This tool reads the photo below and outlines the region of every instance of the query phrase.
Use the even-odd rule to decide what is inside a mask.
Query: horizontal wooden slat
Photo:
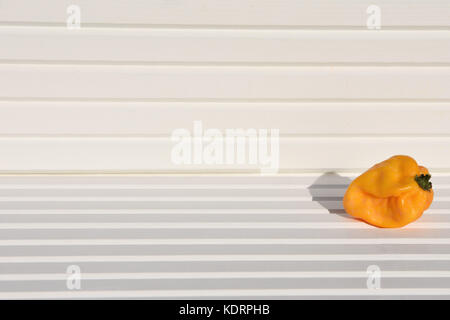
[[[331,0],[310,0],[306,1],[288,0],[279,1],[273,0],[204,0],[198,1],[182,0],[174,1],[158,0],[148,1],[130,0],[126,1],[90,0],[78,0],[75,4],[80,5],[83,23],[109,24],[156,25],[218,25],[233,26],[237,25],[252,26],[352,26],[365,27],[367,17],[366,10],[374,1],[347,0],[345,4]],[[449,26],[450,4],[444,0],[419,0],[412,3],[402,0],[380,0],[375,3],[382,8],[382,22],[384,26]],[[66,8],[75,2],[68,0],[42,0],[38,2],[31,2],[27,0],[2,0],[0,8],[0,22],[20,22],[52,23],[65,24],[67,16]]]
[[[318,279],[341,278],[362,278],[367,279],[367,272],[361,271],[338,271],[328,272],[320,271],[316,272],[311,272],[180,272],[142,273],[83,273],[83,279],[88,280],[98,280],[149,279],[217,279],[262,279],[266,278],[275,279],[283,279],[314,278]],[[52,281],[59,280],[63,281],[67,280],[67,274],[61,273],[31,274],[6,274],[0,277],[0,281]],[[431,278],[450,278],[450,272],[446,271],[383,271],[383,277],[388,278],[420,278],[424,279]]]
[[[332,254],[382,254],[388,251],[393,254],[398,253],[421,254],[425,253],[432,254],[446,254],[450,253],[450,246],[433,244],[431,249],[429,244],[421,245],[361,245],[346,244],[342,245],[247,245],[240,244],[236,245],[196,245],[192,246],[174,245],[112,245],[108,246],[88,245],[68,245],[64,246],[56,245],[42,245],[36,246],[0,246],[0,257],[37,256],[77,256],[128,255],[144,256],[149,255],[182,255],[191,254],[195,255],[240,254],[319,254],[323,255]],[[62,240],[55,240],[52,242],[57,242]],[[41,243],[38,239],[34,241]]]
[[[0,32],[0,41],[2,45],[0,60],[57,62],[72,61],[88,62],[179,63],[353,63],[450,63],[450,31],[422,31],[418,30],[400,31],[381,31],[375,32],[368,30],[361,31],[343,30],[246,30],[144,29],[82,29],[76,32],[62,28],[36,27],[1,27]]]
[[[348,0],[344,5],[334,0],[228,0],[172,1],[44,0],[37,2],[21,0],[0,0],[0,175],[0,299],[32,297],[76,298],[138,297],[156,298],[191,297],[360,297],[448,297],[450,259],[450,128],[450,3],[445,0],[382,0],[378,2]],[[349,217],[343,208],[342,197],[351,179],[371,165],[395,154],[410,154],[433,174],[434,202],[420,220],[400,230],[375,228]],[[266,164],[214,164],[178,165],[170,159],[175,143],[168,138],[175,129],[185,128],[192,132],[195,120],[202,121],[203,129],[280,129],[279,157]],[[82,292],[68,292],[66,268],[74,264],[81,267]],[[374,4],[381,8],[381,31],[366,30],[367,6]],[[80,5],[82,30],[66,30],[67,6]],[[367,269],[371,264],[380,267],[383,290],[367,290]],[[250,172],[254,175],[195,175],[200,172]],[[280,171],[297,175],[259,175]],[[92,175],[57,175],[63,173],[96,173]]]
[[[2,64],[0,68],[0,98],[14,97],[19,98],[73,98],[140,99],[315,99],[450,99],[450,91],[448,87],[450,80],[450,67],[331,67],[229,67],[155,66],[92,66],[8,65]]]
[[[202,290],[215,292],[223,290],[254,290],[262,294],[265,290],[276,289],[281,291],[288,290],[296,290],[302,288],[311,290],[310,296],[314,294],[314,290],[328,290],[339,289],[345,291],[351,289],[364,288],[369,292],[377,290],[367,290],[367,275],[366,278],[343,277],[329,278],[325,281],[321,278],[312,278],[301,277],[264,279],[250,278],[244,279],[240,278],[228,279],[165,279],[82,279],[83,287],[81,291],[86,294],[90,292],[95,294],[115,287],[116,294],[130,290],[136,290],[143,293],[147,290],[155,290],[164,296],[172,290],[189,291],[189,289]],[[449,277],[435,278],[424,278],[411,281],[413,279],[388,277],[383,279],[384,290],[398,288],[403,288],[405,294],[409,288],[413,288],[421,292],[432,288],[444,290],[450,295],[450,281]],[[36,281],[18,281],[14,282],[8,281],[1,283],[0,294],[20,292],[35,292],[39,290],[41,294],[57,291],[67,290],[66,281],[58,279],[48,280],[37,279]]]
[[[260,214],[260,215],[240,213],[218,214],[166,214],[162,213],[158,214],[148,212],[145,214],[98,214],[92,213],[88,214],[17,214],[11,211],[10,213],[0,214],[0,223],[75,223],[88,221],[92,223],[98,223],[103,222],[110,223],[114,222],[119,223],[126,223],[177,222],[181,223],[192,222],[200,223],[204,222],[208,223],[221,222],[237,222],[249,223],[255,221],[256,217],[259,222],[281,222],[283,223],[318,222],[322,223],[327,222],[339,223],[343,221],[348,221],[347,217],[344,213],[327,215],[318,213],[292,214],[275,213],[271,214]],[[420,220],[425,223],[450,223],[450,214],[435,214],[427,212],[428,213]],[[183,245],[183,239],[178,242],[174,241],[173,245]],[[6,244],[0,243],[0,245],[15,245],[6,241]],[[269,239],[266,243],[262,239],[262,244],[271,244]],[[60,245],[56,240],[50,245]],[[128,244],[146,244],[137,242],[132,242]],[[78,245],[92,245],[87,242]],[[31,241],[23,245],[33,245]],[[65,245],[74,245],[78,243],[68,243]],[[127,245],[127,242],[118,244]],[[200,242],[196,244],[209,244]],[[97,245],[102,245],[101,240]],[[320,201],[320,199],[316,199],[313,201]],[[276,212],[277,208],[272,211]],[[191,239],[195,243],[195,239]],[[449,240],[446,244],[450,244]],[[221,244],[219,240],[217,244]]]
[[[188,290],[125,290],[121,291],[113,290],[98,290],[92,291],[72,290],[59,286],[60,291],[45,291],[39,292],[33,291],[11,292],[4,292],[0,293],[0,299],[86,299],[180,299],[187,300],[191,299],[210,300],[235,300],[240,299],[253,300],[264,299],[268,300],[273,299],[302,299],[306,300],[329,299],[365,300],[384,299],[390,299],[395,300],[404,299],[415,300],[432,299],[447,300],[450,296],[450,290],[445,288],[400,288],[402,289],[383,288],[375,290],[368,290],[365,286],[363,289],[355,288],[321,289],[227,289],[202,290],[200,289]]]
[[[63,101],[0,101],[0,134],[5,135],[169,135],[177,128],[184,128],[193,131],[194,121],[201,120],[204,128],[216,128],[222,130],[234,128],[279,128],[281,135],[306,134],[338,134],[342,135],[357,134],[399,135],[414,134],[427,135],[450,134],[450,103],[422,103],[412,102],[408,103],[340,102],[327,103],[317,102],[284,102],[270,103],[264,102],[230,103],[208,102],[78,102]],[[425,118],[429,125],[424,125]]]
[[[267,165],[207,165],[203,164],[177,165],[171,161],[171,150],[176,143],[164,138],[1,138],[0,143],[1,172],[49,172],[74,171],[117,172],[158,172],[200,171],[204,172],[220,170],[227,171],[257,171],[261,168],[268,168],[272,165],[276,167],[276,159]],[[389,138],[367,137],[342,138],[338,137],[303,137],[301,138],[280,138],[280,170],[318,170],[366,168],[395,154],[409,154],[432,169],[449,169],[450,148],[450,137],[393,137]]]
[[[43,263],[56,262],[76,263],[77,262],[126,262],[130,263],[139,262],[182,262],[209,261],[213,262],[218,261],[224,262],[239,261],[260,261],[258,262],[268,261],[363,261],[371,260],[378,261],[414,261],[418,260],[429,261],[446,261],[450,260],[450,254],[360,254],[338,255],[328,254],[324,255],[316,254],[297,254],[286,255],[278,254],[266,255],[262,254],[258,255],[238,255],[171,255],[139,256],[133,255],[123,256],[119,255],[115,256],[31,256],[5,257],[0,257],[0,264],[9,263],[32,263],[39,262]]]
[[[210,248],[226,246],[252,246],[256,248],[263,246],[260,248],[271,247],[288,248],[292,246],[305,249],[309,246],[313,248],[325,248],[330,246],[337,248],[342,245],[355,248],[365,248],[369,251],[368,245],[372,250],[380,246],[385,249],[402,249],[409,252],[418,248],[427,252],[436,252],[440,250],[445,250],[450,243],[450,238],[409,238],[393,237],[391,238],[310,238],[278,238],[270,239],[264,238],[258,239],[234,238],[222,239],[218,238],[202,239],[191,238],[169,239],[70,239],[44,239],[0,240],[0,248],[9,247],[25,248],[32,247],[44,247],[49,246],[53,248],[80,246],[86,249],[90,247],[103,247],[107,250],[116,246],[132,247],[139,248],[142,246],[149,248],[154,247],[159,249],[180,247],[180,249],[185,248],[189,248],[197,246],[205,248],[209,246]],[[326,218],[325,213],[322,217]],[[427,217],[421,217],[422,220]]]
[[[424,228],[411,228],[407,227],[401,230],[395,229],[360,228],[322,229],[307,228],[299,229],[203,229],[180,229],[175,227],[164,229],[47,229],[2,229],[0,240],[51,240],[55,241],[59,239],[64,240],[72,239],[83,240],[102,240],[106,239],[125,240],[148,239],[169,241],[188,239],[206,240],[211,239],[224,239],[232,241],[232,239],[334,239],[364,239],[383,238],[448,239],[450,235],[450,229],[438,229],[428,228],[425,224]],[[361,260],[371,260],[378,261],[377,257],[361,257]],[[397,253],[391,255],[391,260],[400,260]],[[258,261],[276,260],[276,257],[269,257]],[[187,257],[182,261],[193,261],[197,259]],[[417,257],[409,260],[419,261],[426,258]],[[120,261],[120,257],[115,260],[112,254],[109,259],[113,261]],[[329,259],[335,261],[340,259],[335,256]],[[450,261],[450,253],[444,258]],[[150,259],[155,258],[155,262],[158,257],[146,256]],[[443,258],[437,255],[432,260]],[[221,255],[215,255],[216,259],[220,259]],[[97,256],[98,261],[106,261]],[[70,261],[87,261],[83,260],[73,259]],[[26,262],[39,262],[30,259]],[[171,257],[172,261],[176,261],[176,257]],[[316,262],[318,259],[309,258]],[[354,220],[355,225],[360,223]],[[137,259],[134,261],[147,261]],[[21,261],[8,261],[10,263]],[[321,214],[331,214],[324,212]]]

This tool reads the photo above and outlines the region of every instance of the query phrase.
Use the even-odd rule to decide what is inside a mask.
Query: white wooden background
[[[176,172],[253,171],[258,169],[250,165],[230,166],[178,166],[171,162],[170,153],[173,143],[168,138],[175,128],[192,129],[193,120],[202,120],[205,128],[280,128],[280,167],[282,172],[341,170],[360,170],[393,154],[409,154],[436,171],[450,170],[450,4],[449,0],[387,1],[370,1],[350,0],[343,3],[332,0],[307,1],[287,0],[217,0],[201,1],[179,0],[125,1],[91,0],[68,1],[62,0],[0,0],[0,172]],[[382,30],[368,30],[366,9],[371,4],[380,5]],[[67,7],[76,3],[81,9],[81,30],[66,29]]]
[[[450,0],[302,0],[0,0],[0,219],[0,299],[23,298],[438,298],[450,298]],[[409,154],[431,169],[436,198],[428,212],[417,222],[401,230],[377,229],[350,218],[342,208],[342,195],[355,174],[390,155]],[[175,166],[170,160],[172,130],[179,128],[191,129],[194,120],[201,120],[206,128],[280,128],[280,175],[261,177],[253,166]],[[371,3],[381,7],[382,30],[366,29],[366,9]],[[66,29],[67,7],[71,4],[81,6],[81,30]],[[381,269],[381,289],[372,290],[367,287],[367,268],[373,264]],[[81,268],[81,290],[69,290],[67,268],[73,264]],[[193,173],[230,172],[242,174],[155,174],[151,173]]]

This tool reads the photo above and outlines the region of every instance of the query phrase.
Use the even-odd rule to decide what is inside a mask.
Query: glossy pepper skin
[[[384,228],[395,228],[402,227],[418,219],[430,205],[433,199],[433,192],[431,183],[429,180],[431,176],[426,168],[418,165],[414,159],[408,156],[401,155],[397,155],[375,165],[358,177],[351,183],[346,192],[343,201],[344,207],[347,213],[372,225]]]

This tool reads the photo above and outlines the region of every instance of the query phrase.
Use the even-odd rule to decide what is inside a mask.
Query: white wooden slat
[[[179,230],[202,230],[200,229],[214,230],[218,229],[225,230],[230,229],[234,230],[243,229],[248,230],[252,229],[263,230],[277,230],[288,229],[292,230],[296,229],[300,230],[305,229],[323,230],[342,229],[356,229],[361,230],[374,228],[372,226],[358,222],[358,221],[351,219],[350,222],[338,222],[334,221],[326,223],[321,222],[303,223],[272,223],[245,223],[241,222],[229,223],[207,223],[203,222],[199,223],[145,223],[141,222],[135,223],[45,223],[0,223],[0,230],[64,230],[68,229],[73,230],[113,230],[117,229],[122,230],[129,230],[138,229],[142,230],[169,229],[171,228]],[[408,229],[443,229],[447,230],[450,229],[450,223],[434,223],[418,222],[409,226]]]
[[[272,176],[262,176],[258,174],[234,174],[224,175],[204,174],[200,175],[192,174],[179,175],[163,174],[158,175],[150,174],[103,175],[5,175],[0,178],[0,190],[11,190],[20,189],[25,191],[29,189],[79,189],[102,190],[151,189],[155,190],[188,189],[213,189],[220,190],[241,189],[245,190],[290,189],[308,189],[313,185],[312,189],[345,188],[361,171],[349,172],[351,173],[335,172],[325,173],[319,176],[315,173],[298,173],[280,174]],[[450,179],[448,173],[442,172],[433,172],[433,185],[441,189],[450,189]]]
[[[40,101],[0,101],[0,134],[7,135],[171,135],[174,129],[181,128],[193,130],[194,121],[202,121],[204,128],[216,128],[220,130],[235,128],[279,128],[281,135],[327,134],[334,135],[367,134],[390,135],[427,135],[450,134],[450,103],[410,102],[406,103],[378,102],[334,102],[330,103],[316,102],[278,102],[274,103],[262,102],[233,103],[215,102],[101,102]],[[425,118],[428,125],[424,125]]]
[[[450,212],[449,208],[450,136],[450,2],[446,0],[415,0],[346,1],[345,5],[336,0],[175,0],[117,0],[40,0],[0,0],[0,294],[0,298],[57,298],[290,297],[448,297],[450,257]],[[401,230],[378,229],[350,218],[342,207],[342,195],[354,175],[393,154],[409,154],[432,171],[435,201],[420,220]],[[310,173],[293,175],[259,176],[264,165],[176,165],[170,157],[174,143],[168,138],[174,129],[185,128],[193,132],[193,121],[201,120],[205,129],[255,128],[280,129],[280,171]],[[74,264],[81,266],[82,292],[66,291],[67,267]],[[367,6],[374,4],[381,7],[382,31],[366,30]],[[383,290],[367,290],[367,266],[375,264],[381,268]],[[80,5],[82,30],[66,30],[67,6]],[[257,172],[253,175],[196,175],[198,172]],[[56,175],[60,173],[96,173],[92,175]],[[159,175],[131,175],[153,172]],[[160,175],[164,172],[185,174]]]
[[[98,66],[8,65],[2,64],[0,68],[0,98],[64,98],[89,99],[96,98],[121,99],[298,99],[450,99],[450,67],[335,67],[331,66],[321,67],[262,67],[156,66]]]
[[[280,279],[287,278],[291,279],[302,278],[316,278],[320,279],[335,278],[362,278],[367,279],[367,272],[347,271],[327,272],[319,271],[317,272],[202,272],[198,272],[138,273],[83,273],[83,279],[88,280],[111,280],[134,279],[153,279],[157,280],[166,279],[259,279],[267,278],[274,279]],[[384,271],[382,277],[389,278],[446,278],[450,277],[450,272],[446,271]],[[3,276],[0,275],[0,281],[34,281],[45,280],[50,281],[59,280],[63,281],[67,279],[67,274],[62,273],[58,274],[49,273],[51,274],[7,274]]]
[[[366,12],[368,6],[374,4],[373,1],[348,0],[344,5],[338,1],[328,0],[309,0],[305,1],[289,0],[278,1],[274,0],[202,0],[198,1],[182,0],[173,1],[159,0],[146,1],[134,0],[111,1],[105,0],[79,0],[75,3],[81,7],[82,21],[87,24],[107,24],[156,25],[178,25],[271,26],[338,26],[365,27],[368,16]],[[421,26],[432,27],[449,26],[450,4],[445,0],[417,0],[412,5],[409,1],[399,0],[379,0],[375,3],[383,9],[382,22],[384,26]],[[31,2],[27,0],[2,0],[0,4],[0,21],[14,23],[46,23],[65,24],[67,17],[66,10],[69,5],[74,4],[72,0],[44,0]]]
[[[120,287],[123,292],[131,290],[153,290],[161,292],[173,290],[185,290],[188,288],[194,288],[198,290],[237,289],[252,290],[259,290],[264,291],[268,289],[288,290],[290,289],[307,288],[315,290],[320,289],[344,289],[366,288],[367,291],[372,291],[367,289],[367,277],[364,279],[352,277],[347,278],[339,277],[325,281],[321,278],[311,278],[299,277],[297,278],[283,278],[267,279],[263,282],[259,279],[252,278],[246,279],[237,278],[231,279],[174,279],[170,280],[164,279],[110,279],[106,280],[98,279],[84,279],[82,292],[96,292],[104,290],[108,290]],[[42,293],[52,291],[57,291],[67,289],[66,281],[56,280],[38,280],[35,282],[24,281],[10,282],[1,282],[1,293],[10,292],[36,291],[32,289],[38,287]],[[413,285],[408,284],[414,279],[388,277],[383,279],[386,288],[405,288],[409,288],[413,286],[416,289],[425,291],[430,288],[445,288],[449,285],[450,281],[449,277],[417,279]],[[425,279],[427,284],[422,284]]]
[[[278,228],[261,229],[249,228],[241,229],[237,228],[213,229],[197,228],[193,229],[179,228],[175,225],[162,229],[135,228],[97,229],[61,228],[2,229],[0,239],[9,241],[24,240],[77,240],[92,240],[94,245],[97,241],[106,241],[111,239],[115,241],[126,240],[130,241],[137,240],[163,240],[162,245],[171,245],[176,248],[177,241],[190,240],[205,240],[207,246],[215,246],[220,247],[220,243],[227,245],[227,241],[237,241],[235,250],[228,251],[228,254],[240,254],[239,250],[245,247],[245,242],[240,244],[239,239],[253,239],[258,244],[270,245],[272,239],[285,239],[286,243],[278,243],[274,241],[273,245],[280,246],[280,252],[287,250],[286,246],[296,244],[296,239],[333,239],[337,238],[348,239],[399,238],[417,238],[417,243],[412,243],[398,250],[394,250],[385,243],[376,244],[387,250],[378,252],[392,254],[391,260],[401,260],[394,255],[409,253],[446,253],[449,257],[449,248],[443,243],[436,242],[436,247],[428,248],[430,239],[448,239],[450,235],[450,229],[440,228],[434,228],[425,223],[421,227],[412,227],[417,223],[421,224],[421,220],[402,229],[381,229],[373,227],[368,227],[361,222],[350,220],[356,226],[351,228],[316,228],[304,225],[304,228]],[[111,250],[117,244],[113,244],[104,248],[97,248],[97,255],[100,260],[103,255],[119,255],[117,251]],[[175,249],[180,254],[190,255],[189,247]],[[317,253],[308,243],[304,243],[307,253],[313,254]],[[218,250],[209,252],[218,258],[225,252]],[[49,208],[49,203],[38,203],[34,207]],[[24,252],[12,250],[15,256],[27,256]],[[333,215],[327,209],[314,214]],[[285,253],[301,255],[306,252],[298,250]],[[74,254],[62,249],[61,254],[65,256]],[[419,246],[420,239],[427,239],[423,246]],[[136,252],[126,252],[122,251],[122,255],[136,254]],[[154,252],[147,251],[143,254],[151,257]],[[361,260],[378,260],[375,258],[362,257]],[[346,253],[368,253],[367,250]],[[169,254],[162,248],[160,254]],[[257,247],[253,247],[253,253],[257,253]],[[58,207],[58,202],[53,202],[54,207]],[[258,253],[265,254],[269,253],[263,250]],[[128,246],[133,246],[137,243],[129,243]],[[278,208],[283,207],[282,203],[277,205]],[[337,249],[331,253],[339,254]],[[421,257],[411,260],[420,261]],[[88,220],[89,214],[83,217]],[[8,261],[13,264],[19,261]],[[89,212],[89,208],[85,208],[85,212]],[[448,203],[442,203],[448,208]],[[157,242],[149,245],[158,245]],[[189,261],[188,257],[183,261]]]
[[[255,300],[263,298],[268,299],[329,299],[371,299],[380,298],[397,300],[401,298],[406,299],[447,299],[450,295],[450,290],[446,288],[404,288],[400,289],[384,288],[377,290],[370,290],[366,288],[361,289],[357,288],[319,289],[228,289],[202,290],[125,290],[121,291],[113,290],[81,291],[69,291],[62,288],[61,291],[55,291],[33,292],[28,291],[22,292],[8,292],[0,293],[0,299],[101,299],[162,299],[166,298],[175,299],[201,299],[206,300],[217,299],[221,300],[228,299],[240,299]]]
[[[290,205],[291,209],[280,208],[264,209],[260,205],[256,208],[248,209],[245,205],[241,203],[230,208],[229,206],[225,209],[217,209],[217,207],[207,206],[201,206],[195,209],[180,209],[179,206],[172,208],[165,203],[165,207],[137,209],[132,204],[128,207],[124,208],[123,203],[119,203],[122,209],[105,208],[105,203],[97,203],[93,204],[94,208],[88,207],[73,209],[74,208],[61,207],[61,205],[72,206],[78,202],[65,203],[57,202],[58,205],[45,209],[36,209],[36,202],[28,203],[21,203],[19,208],[15,207],[11,208],[11,203],[8,203],[9,209],[0,209],[0,216],[7,216],[11,214],[18,215],[35,216],[39,217],[42,215],[59,215],[63,216],[82,215],[87,216],[98,215],[114,217],[125,215],[132,216],[142,214],[148,214],[150,215],[159,214],[179,216],[195,214],[204,215],[210,215],[218,217],[224,214],[236,215],[237,214],[243,214],[257,216],[269,216],[275,214],[296,216],[301,215],[324,214],[343,214],[344,210],[341,201],[333,201],[329,202],[325,202],[329,208],[326,208],[318,204],[311,204],[307,202],[295,204],[294,208]],[[447,202],[440,202],[442,203],[433,204],[431,208],[427,210],[427,214],[433,216],[428,220],[437,221],[435,220],[444,221],[450,213],[450,209],[446,209]],[[53,202],[38,203],[47,206]],[[221,204],[231,204],[226,202],[221,202]],[[238,206],[244,205],[244,209]],[[18,205],[15,201],[14,205]]]
[[[1,27],[0,32],[0,41],[2,45],[0,60],[21,61],[64,62],[69,61],[113,63],[245,63],[249,64],[262,63],[352,63],[450,63],[450,31],[391,30],[374,32],[370,30],[357,31],[353,30],[233,30],[159,29],[104,29],[86,28],[75,32],[64,28],[38,27]]]
[[[181,175],[54,175],[4,176],[0,181],[3,194],[14,193],[14,199],[0,199],[0,209],[5,215],[0,224],[0,298],[52,297],[57,298],[94,297],[143,297],[156,298],[174,295],[200,297],[209,293],[220,295],[254,294],[271,298],[285,296],[322,297],[327,294],[340,296],[366,292],[367,267],[376,264],[381,270],[382,284],[388,291],[376,291],[383,299],[391,295],[414,294],[418,297],[427,296],[447,297],[449,284],[448,268],[450,261],[448,215],[429,214],[433,209],[428,210],[420,220],[401,230],[375,228],[342,214],[331,214],[330,207],[342,204],[342,191],[350,181],[349,177],[331,173],[321,175],[310,173],[278,176],[236,175],[185,176]],[[165,211],[148,209],[133,215],[121,208],[141,207],[142,192],[165,194],[165,208],[189,207],[192,212],[178,216]],[[77,265],[81,271],[82,296],[66,295],[67,267]],[[448,193],[444,186],[450,181],[448,175],[438,173],[435,186],[437,196],[432,208],[448,208],[448,201],[438,198]],[[281,213],[292,205],[285,198],[300,198],[301,207],[320,207],[324,210],[286,216]],[[30,208],[35,214],[25,215],[18,208],[28,204],[30,195],[35,197]],[[230,196],[236,197],[235,190],[226,187],[244,186],[240,201],[233,201]],[[127,189],[122,187],[153,186],[173,186],[167,189]],[[92,209],[101,203],[107,214],[93,215]],[[71,203],[64,200],[73,191],[72,198],[82,191],[83,196]],[[64,207],[66,203],[79,211],[68,216]],[[223,186],[214,190],[200,189],[208,183]],[[236,212],[223,211],[230,199]],[[246,195],[274,201],[247,201]],[[282,187],[303,185],[300,189],[275,189],[278,184]],[[60,190],[54,186],[61,183],[73,189]],[[136,197],[125,202],[118,201],[134,193]],[[257,208],[252,215],[245,215],[248,207]],[[92,185],[95,189],[75,189],[82,185]],[[272,214],[264,214],[269,202]],[[308,192],[315,196],[311,199],[303,199]],[[184,188],[186,200],[178,198]],[[144,207],[152,208],[155,202],[149,201]],[[264,183],[266,189],[251,189]],[[208,203],[210,209],[206,212],[202,203]],[[220,198],[217,202],[207,201],[211,197]],[[103,193],[110,196],[105,199],[97,198]]]
[[[0,245],[0,257],[26,256],[100,256],[113,254],[118,256],[133,255],[137,256],[160,255],[226,255],[230,254],[249,255],[259,254],[272,255],[281,254],[288,255],[292,254],[296,255],[311,254],[319,255],[352,254],[382,254],[388,252],[395,254],[401,254],[405,252],[417,254],[448,254],[450,250],[448,243],[442,245],[438,242],[426,244],[415,243],[409,244],[382,244],[371,243],[359,244],[359,239],[351,238],[356,244],[343,243],[335,244],[295,244],[295,242],[282,244],[278,243],[249,245],[242,243],[231,245],[227,244],[199,245],[182,245],[178,244],[170,245],[140,245],[128,240],[128,245],[115,244],[111,245],[97,245],[98,240],[92,239],[86,239],[92,241],[93,245],[83,245],[69,244],[67,239],[52,240],[55,242],[61,241],[67,245],[48,245],[48,241],[34,240],[40,245]],[[323,229],[316,232],[327,232]]]
[[[37,263],[64,262],[68,263],[79,262],[171,262],[218,261],[224,262],[239,261],[257,261],[261,262],[268,261],[415,261],[419,260],[426,261],[450,261],[450,254],[344,254],[340,255],[334,254],[329,254],[323,255],[317,254],[313,254],[295,255],[297,254],[285,255],[279,254],[265,255],[261,254],[257,255],[211,255],[178,255],[130,256],[28,256],[0,257],[0,264],[11,263]]]
[[[355,272],[366,271],[369,263],[374,263],[371,261],[341,261],[331,262],[327,261],[301,262],[276,262],[264,261],[264,263],[258,262],[248,262],[244,263],[236,262],[229,262],[225,264],[218,262],[213,263],[193,262],[163,263],[141,262],[130,264],[114,264],[107,262],[88,262],[80,263],[81,270],[98,274],[100,273],[159,272],[169,272],[173,273],[188,270],[201,273],[214,272],[265,272],[269,271],[280,272],[314,272],[318,271],[335,272]],[[410,261],[406,262],[392,261],[377,261],[377,265],[385,272],[394,271],[406,272],[416,270],[418,272],[429,271],[438,273],[443,270],[448,270],[449,261]],[[63,263],[21,263],[17,264],[1,264],[3,274],[18,274],[60,273],[67,268],[67,264]]]
[[[196,245],[200,246],[227,245],[233,246],[240,245],[250,245],[254,246],[261,245],[305,245],[310,246],[333,245],[357,246],[362,245],[376,246],[387,245],[422,245],[426,246],[433,245],[450,245],[450,238],[394,238],[326,238],[322,239],[316,238],[294,238],[288,239],[284,238],[278,239],[222,239],[218,238],[202,239],[196,239],[192,238],[188,239],[60,239],[52,240],[44,239],[22,240],[0,240],[0,247],[7,247],[25,246],[29,247],[50,246],[58,247],[73,246],[82,246],[86,247],[93,246],[178,246],[183,247]]]
[[[272,164],[264,165],[239,164],[229,165],[214,165],[196,164],[177,165],[171,161],[171,150],[176,143],[164,138],[1,138],[0,143],[0,171],[5,172],[124,172],[215,172],[246,171],[259,172],[261,168],[267,168]],[[450,137],[394,137],[390,138],[374,137],[301,137],[297,138],[280,138],[280,155],[279,167],[282,171],[299,170],[319,170],[367,168],[395,154],[408,154],[416,158],[421,163],[432,169],[449,169],[450,149]]]

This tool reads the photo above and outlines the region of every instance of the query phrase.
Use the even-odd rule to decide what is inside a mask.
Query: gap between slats
[[[82,273],[82,281],[97,280],[111,280],[134,279],[229,279],[273,279],[286,278],[290,279],[301,278],[316,278],[320,279],[335,278],[362,278],[367,279],[368,275],[366,271],[359,272],[355,271],[329,271],[324,272],[180,272],[158,273]],[[450,278],[450,272],[446,271],[382,271],[382,278]],[[68,274],[1,274],[0,281],[6,282],[15,281],[38,281],[47,280],[52,281],[56,280],[67,281]]]

